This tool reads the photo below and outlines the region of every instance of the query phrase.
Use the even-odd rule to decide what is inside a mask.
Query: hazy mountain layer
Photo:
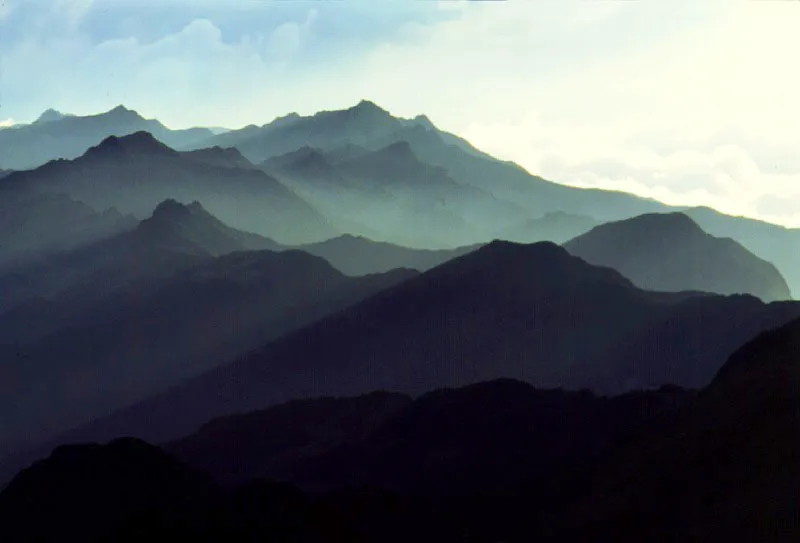
[[[774,265],[757,257],[732,239],[715,238],[702,230],[692,219],[681,213],[649,214],[622,221],[603,224],[563,245],[569,252],[593,264],[611,267],[619,271],[640,288],[663,291],[683,291],[690,290],[712,292],[722,294],[752,294],[766,301],[786,300],[791,298],[789,287]]]
[[[75,160],[52,162],[35,170],[15,173],[6,178],[0,187],[0,196],[45,193],[65,193],[98,209],[114,206],[124,213],[132,213],[140,218],[148,217],[159,202],[169,198],[182,202],[201,201],[208,210],[231,226],[270,237],[280,242],[303,243],[324,239],[335,233],[321,214],[275,179],[253,168],[229,167],[227,162],[219,166],[219,157],[213,151],[181,154],[165,145],[146,132],[138,132],[124,137],[110,137]]]
[[[520,223],[498,230],[496,238],[519,243],[533,243],[543,241],[549,241],[561,244],[587,232],[599,224],[597,219],[583,215],[574,215],[558,211],[545,214],[541,217],[526,220]]]
[[[13,194],[0,189],[0,263],[0,274],[7,273],[16,268],[38,261],[51,255],[62,253],[131,229],[137,224],[133,216],[123,216],[115,207],[99,213],[87,205],[62,194]],[[0,300],[1,307],[6,300]]]
[[[214,137],[195,145],[202,146],[236,147],[250,160],[257,163],[307,147],[327,152],[351,145],[374,151],[399,143],[408,146],[415,156],[428,165],[444,169],[449,177],[460,185],[479,190],[509,204],[522,208],[528,216],[523,218],[507,217],[508,225],[555,211],[594,216],[601,220],[612,220],[634,216],[646,212],[666,210],[667,205],[618,192],[572,188],[549,182],[532,175],[513,163],[500,161],[476,149],[463,139],[439,130],[424,115],[411,120],[396,118],[370,101],[364,101],[346,110],[321,112],[308,118],[294,114],[283,117],[261,127],[251,126]]]
[[[800,229],[792,229],[777,225],[742,217],[734,217],[720,213],[710,208],[698,207],[681,210],[713,236],[732,238],[759,257],[775,265],[786,280],[794,297],[800,295],[800,238]]]
[[[321,242],[298,246],[297,249],[325,258],[335,267],[347,275],[361,275],[384,272],[398,268],[408,268],[420,271],[425,271],[447,261],[477,249],[479,245],[447,250],[431,250],[413,249],[382,242],[377,242],[361,237],[345,235]]]
[[[186,206],[167,200],[133,231],[75,252],[32,271],[24,278],[0,279],[0,286],[24,280],[29,300],[0,316],[0,342],[2,405],[0,439],[6,442],[42,439],[142,398],[228,360],[261,343],[309,323],[416,274],[409,270],[355,278],[346,277],[321,258],[298,251],[244,251],[248,249],[282,248],[270,240],[228,228],[196,203]]]
[[[37,121],[29,125],[23,125],[0,131],[0,167],[19,170],[35,168],[55,159],[72,159],[82,155],[89,148],[96,145],[109,136],[123,136],[141,131],[147,131],[166,144],[172,146],[184,146],[196,141],[207,138],[213,134],[210,130],[203,128],[196,128],[184,130],[170,130],[158,121],[145,119],[136,112],[119,106],[107,112],[89,116],[67,116],[52,110],[43,113]]]

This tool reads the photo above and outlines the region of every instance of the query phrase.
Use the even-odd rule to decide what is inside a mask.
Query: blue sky
[[[428,115],[440,127],[458,133],[489,152],[517,162],[533,172],[561,183],[626,190],[676,204],[713,206],[724,211],[800,226],[800,75],[795,66],[800,44],[800,2],[692,1],[510,0],[504,3],[419,0],[0,0],[0,125],[31,121],[48,107],[79,114],[101,112],[121,103],[176,128],[197,125],[236,127],[263,123],[293,110],[302,114],[349,106],[366,97],[400,116]]]

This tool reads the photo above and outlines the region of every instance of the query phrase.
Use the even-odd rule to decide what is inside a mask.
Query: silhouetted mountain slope
[[[587,232],[600,223],[592,217],[580,215],[574,215],[558,211],[545,214],[540,218],[527,219],[521,223],[504,228],[497,232],[496,238],[519,243],[533,243],[543,241],[549,241],[561,244]]]
[[[297,249],[319,256],[327,260],[335,267],[347,275],[361,275],[384,272],[398,268],[407,268],[425,271],[451,259],[477,249],[479,245],[447,250],[431,250],[413,249],[382,242],[377,242],[358,236],[344,235],[321,242],[298,246]]]
[[[141,131],[147,131],[166,144],[172,146],[184,146],[190,143],[210,137],[214,133],[204,128],[196,128],[184,130],[170,130],[156,120],[146,120],[136,112],[119,106],[107,112],[89,116],[67,116],[52,110],[47,111],[33,124],[16,127],[0,132],[0,166],[13,169],[26,169],[35,168],[55,159],[72,159],[81,155],[89,148],[96,145],[109,136],[123,136]]]
[[[732,238],[759,257],[774,264],[786,280],[793,295],[800,295],[800,250],[800,229],[792,229],[769,223],[742,217],[734,217],[706,207],[685,208],[680,210],[690,217],[707,232],[714,236]]]
[[[14,170],[6,170],[0,169],[0,179],[9,175],[14,172],[12,171]]]
[[[641,288],[664,291],[696,290],[725,294],[752,294],[766,301],[785,300],[790,298],[789,288],[775,266],[757,257],[733,240],[716,238],[703,231],[692,219],[681,213],[649,214],[617,222],[603,224],[563,245],[569,252],[593,264],[611,267],[619,271]]]
[[[40,461],[23,472],[0,494],[0,538],[7,543],[73,541],[138,541],[155,539],[205,541],[294,541],[299,542],[360,541],[341,519],[330,518],[315,504],[291,488],[262,481],[234,491],[225,491],[214,484],[206,475],[196,472],[157,448],[134,439],[120,439],[105,445],[75,445],[57,448],[47,460]]]
[[[613,456],[599,468],[580,506],[569,510],[565,514],[577,537],[599,541],[640,541],[652,538],[663,541],[795,541],[800,533],[800,518],[797,513],[797,492],[800,487],[800,396],[800,320],[760,334],[733,355],[678,423],[656,431],[635,445]]]
[[[424,541],[520,542],[527,541],[795,541],[800,530],[796,497],[800,482],[800,319],[762,333],[735,351],[706,388],[698,393],[671,387],[601,398],[587,391],[538,390],[523,382],[500,380],[428,393],[417,398],[382,392],[347,398],[314,398],[213,420],[192,434],[162,447],[187,463],[179,464],[173,457],[134,440],[118,441],[107,446],[65,447],[18,475],[0,496],[0,529],[41,529],[80,525],[86,510],[106,512],[100,518],[128,528],[124,518],[147,497],[159,516],[164,515],[182,529],[202,518],[205,533],[227,535],[230,526],[239,525],[239,536],[267,537],[245,518],[276,518],[278,503],[284,512],[313,511],[303,522],[331,530],[325,519],[338,518],[340,529],[355,528],[348,537],[377,542]],[[265,477],[294,482],[309,491],[309,499],[273,484],[256,484],[233,491],[233,501],[214,501],[213,484],[198,473],[208,473],[227,485]],[[131,489],[133,499],[120,503],[119,488]],[[90,502],[100,493],[109,499],[88,508]],[[171,515],[181,509],[183,524]],[[69,512],[62,524],[54,520]]]
[[[265,410],[213,420],[203,425],[197,433],[165,446],[170,452],[194,465],[210,471],[218,480],[226,482],[240,482],[260,477],[288,481],[305,478],[303,471],[343,447],[353,446],[371,438],[375,432],[409,408],[413,400],[405,395],[382,392],[374,392],[363,396],[348,398],[324,398],[293,401]],[[349,472],[346,467],[342,475]]]
[[[6,361],[0,369],[0,439],[6,443],[41,440],[141,399],[242,354],[260,344],[315,321],[415,275],[409,269],[356,278],[344,276],[323,259],[298,251],[236,252],[216,258],[191,253],[174,265],[172,274],[158,274],[170,261],[160,263],[157,272],[126,282],[98,297],[87,283],[77,301],[72,291],[45,307],[49,321],[37,323],[39,334],[32,338],[28,329],[4,331],[6,342],[0,353]],[[89,304],[81,306],[83,296],[91,299]],[[19,314],[9,317],[19,323]],[[104,270],[102,277],[112,275]]]
[[[637,432],[644,425],[670,413],[693,398],[693,393],[666,388],[658,391],[632,393],[614,398],[600,398],[586,391],[538,390],[524,382],[502,380],[428,393],[413,401],[410,397],[380,392],[353,398],[331,398],[294,401],[270,409],[218,419],[204,425],[198,432],[164,446],[173,454],[225,481],[246,480],[258,477],[289,481],[317,490],[365,486],[416,495],[444,495],[458,500],[472,493],[502,495],[534,480],[542,480],[555,469],[566,473],[572,466],[596,457],[603,450]]]
[[[133,216],[124,216],[113,207],[100,214],[87,205],[62,194],[48,194],[16,195],[4,194],[0,198],[0,274],[7,273],[13,269],[32,263],[48,256],[68,251],[131,229],[137,224]]]
[[[550,242],[526,246],[496,241],[439,266],[329,318],[280,339],[166,393],[82,429],[72,437],[82,439],[111,436],[122,432],[160,441],[192,430],[205,420],[228,413],[258,409],[290,399],[327,395],[354,395],[378,389],[417,394],[445,386],[459,386],[501,377],[516,378],[544,387],[588,388],[604,392],[615,392],[672,383],[694,387],[705,385],[733,350],[760,331],[800,316],[800,305],[792,303],[765,305],[754,297],[656,293],[639,290],[613,269],[593,267]]]
[[[0,186],[0,196],[37,193],[65,193],[98,209],[113,206],[125,213],[132,213],[141,218],[149,216],[158,203],[168,198],[184,202],[199,201],[215,215],[232,226],[291,243],[304,243],[326,238],[334,233],[322,215],[275,179],[257,169],[213,165],[212,151],[181,154],[160,142],[147,132],[137,132],[123,137],[111,136],[76,160],[51,162],[35,170],[15,173],[7,177]]]

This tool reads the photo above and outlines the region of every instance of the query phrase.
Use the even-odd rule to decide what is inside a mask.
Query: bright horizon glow
[[[793,69],[800,46],[800,2],[523,2],[421,2],[399,0],[331,2],[201,1],[130,2],[126,0],[7,0],[0,12],[0,119],[31,121],[48,108],[80,115],[99,113],[120,104],[172,127],[261,125],[290,112],[308,116],[320,110],[345,109],[366,98],[401,118],[426,114],[441,129],[457,134],[495,157],[513,161],[542,178],[567,185],[625,191],[679,206],[705,205],[727,213],[800,228],[800,73]]]

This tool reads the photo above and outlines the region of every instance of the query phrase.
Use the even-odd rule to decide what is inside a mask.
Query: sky
[[[305,113],[349,107],[365,97],[402,118],[424,113],[439,127],[464,137],[495,156],[517,162],[532,173],[563,184],[628,191],[676,205],[709,205],[727,213],[749,216],[791,226],[800,226],[800,76],[797,58],[800,46],[800,1],[759,0],[689,1],[518,0],[477,2],[413,0],[0,0],[0,126],[32,121],[48,107],[79,115],[101,112],[122,104],[171,127],[259,125],[290,112]]]

